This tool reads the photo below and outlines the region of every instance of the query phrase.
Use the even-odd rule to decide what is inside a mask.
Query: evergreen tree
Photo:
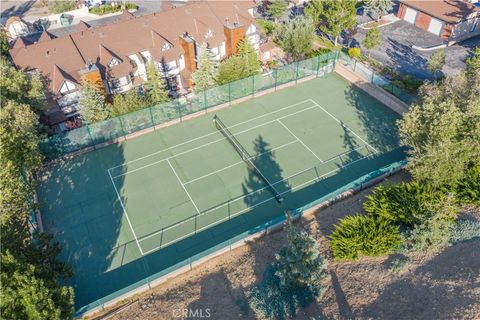
[[[311,19],[315,25],[319,26],[320,30],[331,37],[333,37],[335,46],[337,45],[338,39],[342,31],[352,28],[356,25],[356,0],[340,0],[332,1],[312,0],[305,10],[305,15]]]
[[[245,66],[244,71],[246,77],[253,75],[258,73],[261,67],[261,64],[258,58],[258,54],[253,46],[250,41],[246,38],[245,38],[239,42],[237,55],[243,58]]]
[[[381,43],[381,37],[380,32],[378,28],[373,28],[368,30],[365,38],[363,42],[364,47],[369,51],[378,47]]]
[[[215,63],[213,62],[211,53],[205,42],[199,46],[198,51],[197,69],[192,75],[195,86],[195,90],[201,91],[209,88],[215,86],[215,80],[216,72]]]
[[[145,108],[149,106],[150,101],[148,97],[139,96],[135,90],[131,90],[125,93],[115,95],[111,107],[111,115],[114,117],[140,110]]]
[[[89,124],[105,120],[109,117],[110,112],[105,103],[105,98],[97,86],[86,80],[83,80],[81,85],[79,102],[80,106],[78,111],[83,121]]]
[[[382,16],[388,13],[388,11],[392,9],[392,1],[390,0],[365,0],[365,9],[366,13],[371,15],[373,16],[375,20],[379,21],[381,17]]]
[[[153,62],[147,65],[147,74],[148,80],[145,86],[146,88],[146,97],[148,101],[151,105],[159,104],[167,102],[170,100],[166,86],[165,81],[163,80]]]
[[[445,63],[446,53],[445,55],[445,50],[440,50],[435,52],[434,52],[430,58],[430,60],[428,63],[428,68],[429,72],[433,74],[436,78],[439,71],[440,72],[442,69]]]
[[[246,38],[239,43],[237,55],[232,56],[222,61],[219,66],[218,74],[217,79],[217,83],[221,85],[230,82],[245,78],[253,75],[258,73],[260,69],[260,63],[258,60],[258,56],[255,50],[251,44]]]
[[[0,54],[2,57],[6,57],[9,53],[9,45],[7,36],[5,31],[2,27],[0,30]]]
[[[62,262],[57,259],[61,249],[57,243],[53,243],[50,235],[35,233],[31,236],[29,225],[30,212],[35,208],[33,201],[34,184],[31,178],[33,172],[41,166],[42,158],[38,145],[40,139],[38,135],[38,116],[27,104],[20,104],[16,101],[7,99],[0,110],[0,228],[2,232],[2,243],[0,257],[0,278],[2,285],[0,292],[0,313],[4,319],[70,319],[73,315],[73,289],[65,286],[65,282],[71,275],[70,269]]]
[[[7,60],[0,58],[0,105],[2,106],[9,101],[15,101],[16,103],[28,105],[38,112],[42,111],[46,105],[45,101],[44,86],[39,76],[35,74],[33,75],[28,75],[12,66]]]
[[[271,0],[268,5],[267,9],[267,13],[275,20],[273,21],[277,21],[278,18],[282,17],[285,13],[288,7],[288,5],[287,1],[283,0]]]
[[[312,46],[315,35],[314,26],[311,19],[302,16],[298,16],[287,24],[282,24],[275,29],[274,36],[275,40],[284,51],[286,52],[295,60],[301,59],[312,50]]]
[[[420,98],[417,103],[412,106],[399,122],[400,136],[402,144],[408,147],[408,161],[407,168],[417,180],[429,182],[435,186],[455,185],[465,177],[468,168],[480,166],[480,78],[479,73],[472,73],[467,65],[466,71],[454,76],[448,76],[440,81],[422,86],[420,90]]]
[[[476,46],[473,50],[473,55],[466,60],[466,70],[469,75],[472,75],[479,76],[480,72],[480,46]]]
[[[308,234],[304,231],[298,231],[293,225],[291,214],[287,214],[287,219],[285,228],[287,232],[287,237],[288,245],[280,249],[276,257],[276,261],[274,266],[276,271],[275,274],[280,280],[283,287],[317,287],[322,279],[326,276],[325,271],[327,265],[326,261],[320,256],[319,247],[315,240]]]

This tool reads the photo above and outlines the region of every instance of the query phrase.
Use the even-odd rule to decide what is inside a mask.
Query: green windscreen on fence
[[[333,71],[333,64],[338,54],[334,52],[318,56],[305,60],[282,66],[268,73],[258,74],[223,85],[193,93],[185,98],[153,106],[117,117],[54,135],[41,141],[40,149],[48,161],[76,151],[110,141],[114,139],[165,123],[177,119],[181,120],[185,116],[245,97],[252,96],[256,93],[310,76],[318,76]]]
[[[297,81],[302,78],[314,76],[321,76],[333,71],[334,62],[338,59],[343,65],[360,76],[367,81],[382,88],[406,103],[411,104],[416,100],[412,95],[394,85],[391,81],[377,74],[361,63],[341,52],[333,52],[285,65],[266,73],[258,74],[223,85],[196,92],[181,100],[179,99],[106,120],[54,135],[41,141],[40,148],[47,160],[54,159],[63,155],[110,141],[114,139],[165,123],[177,119],[181,120],[185,116],[246,97],[253,96],[257,93],[274,88],[281,85]]]

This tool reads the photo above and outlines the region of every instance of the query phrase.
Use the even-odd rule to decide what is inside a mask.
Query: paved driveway
[[[427,48],[442,44],[442,40],[438,37],[428,32],[422,30],[404,21],[398,21],[392,24],[384,26],[380,28],[382,39],[382,43],[379,48],[370,51],[370,55],[374,58],[391,67],[403,74],[411,74],[419,78],[424,79],[432,77],[427,68],[430,57],[434,51],[421,51],[413,49],[412,45]],[[446,48],[446,63],[442,71],[445,74],[449,75],[457,73],[465,66],[465,60],[469,55],[472,48],[476,45],[480,45],[480,35],[461,43]],[[367,31],[360,28],[355,38],[356,43],[362,43],[365,37]]]

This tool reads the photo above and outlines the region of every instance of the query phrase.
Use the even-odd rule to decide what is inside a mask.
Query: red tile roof
[[[467,1],[453,0],[399,0],[407,6],[414,8],[442,21],[450,23],[457,23],[463,20],[467,19],[473,14],[480,15],[480,8],[475,6]]]

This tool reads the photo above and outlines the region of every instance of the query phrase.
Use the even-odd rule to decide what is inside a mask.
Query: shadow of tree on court
[[[125,223],[120,202],[114,190],[107,170],[114,165],[122,163],[124,160],[122,144],[114,144],[105,148],[48,164],[40,174],[37,190],[45,231],[53,234],[55,239],[62,245],[61,259],[73,268],[74,276],[70,283],[75,289],[75,303],[77,308],[93,301],[103,296],[112,285],[109,280],[99,276],[110,269],[114,260],[119,264],[130,243],[118,243],[119,234]],[[120,189],[123,183],[123,178],[119,177],[116,182]]]
[[[396,121],[399,117],[395,112],[387,107],[380,104],[380,102],[369,95],[359,88],[351,84],[344,92],[347,100],[351,106],[352,110],[357,116],[357,121],[356,125],[361,127],[361,132],[355,131],[366,136],[365,140],[380,152],[384,152],[399,147],[398,131]],[[344,142],[348,142],[349,138],[344,137]]]
[[[253,148],[254,152],[252,161],[254,165],[273,186],[277,192],[281,194],[287,192],[290,188],[289,186],[282,176],[282,169],[275,158],[275,152],[271,150],[270,145],[260,134],[253,142]],[[242,190],[244,195],[248,195],[244,199],[245,204],[249,206],[253,206],[274,196],[271,189],[267,187],[266,183],[259,174],[255,170],[249,169],[247,176],[242,184]]]

